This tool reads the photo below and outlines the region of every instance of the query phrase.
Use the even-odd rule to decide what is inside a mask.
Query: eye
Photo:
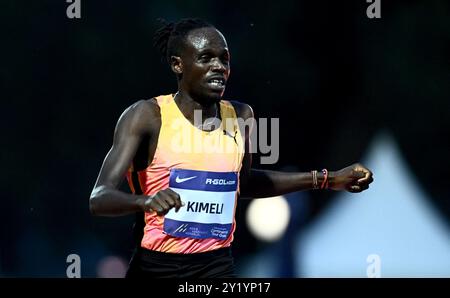
[[[228,54],[223,54],[225,55],[222,55],[221,59],[223,63],[229,64],[230,58]]]
[[[199,61],[204,62],[204,63],[210,61],[211,57],[211,55],[207,54],[203,54],[205,55],[201,55],[199,59]]]

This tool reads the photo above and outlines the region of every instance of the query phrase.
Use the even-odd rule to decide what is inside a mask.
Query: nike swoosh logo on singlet
[[[181,183],[195,178],[198,176],[187,177],[185,178],[180,178],[178,175],[175,180],[177,183]]]

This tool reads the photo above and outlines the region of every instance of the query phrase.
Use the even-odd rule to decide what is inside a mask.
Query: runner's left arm
[[[244,198],[263,198],[281,195],[293,192],[313,189],[313,176],[311,171],[305,172],[287,172],[256,169],[252,169],[252,153],[250,153],[251,144],[251,140],[250,136],[252,132],[253,126],[245,127],[245,131],[241,131],[245,141],[245,152],[240,173],[240,196]],[[373,175],[371,171],[359,163],[356,163],[337,171],[329,171],[327,180],[329,189],[336,190],[346,190],[353,193],[359,193],[369,188],[369,184],[373,182]],[[252,109],[249,105],[237,102],[232,102],[239,117],[245,120],[254,118],[254,114]],[[320,186],[325,178],[321,171],[317,171],[317,184]]]

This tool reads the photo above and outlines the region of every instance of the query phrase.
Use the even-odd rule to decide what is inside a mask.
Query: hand
[[[369,188],[369,184],[373,182],[373,175],[371,171],[360,164],[357,163],[342,169],[338,171],[330,173],[330,181],[329,188],[335,190],[346,190],[353,193],[358,193],[363,191]]]
[[[175,208],[176,213],[184,204],[181,199],[178,193],[169,188],[167,188],[156,193],[155,195],[147,197],[144,201],[142,205],[142,209],[146,212],[150,212],[155,211],[159,216],[164,215],[168,213],[170,209]]]

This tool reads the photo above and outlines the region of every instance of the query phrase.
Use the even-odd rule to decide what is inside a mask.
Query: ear
[[[181,58],[177,56],[171,56],[170,58],[170,62],[171,68],[174,73],[178,75],[183,73],[183,67]]]

